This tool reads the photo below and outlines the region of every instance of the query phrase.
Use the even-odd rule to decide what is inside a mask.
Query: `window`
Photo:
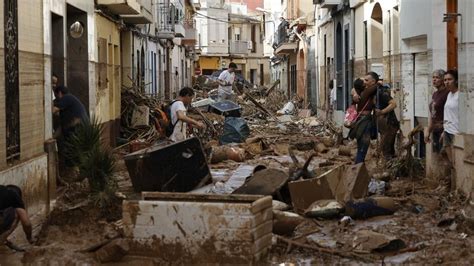
[[[252,47],[251,52],[255,53],[256,51],[256,25],[252,25],[251,28],[251,37]]]
[[[6,158],[8,162],[19,158],[20,154],[20,123],[19,100],[19,83],[18,50],[18,23],[17,0],[4,0],[4,27],[5,31],[4,36],[4,54],[5,76],[5,104],[6,122]]]
[[[234,28],[234,40],[238,41],[241,40],[241,29],[239,27],[235,27],[237,28]]]
[[[296,65],[291,65],[290,68],[290,90],[289,97],[291,98],[296,94],[297,82],[297,70]]]
[[[151,94],[154,96],[158,95],[157,94],[157,85],[156,66],[156,53],[152,51],[151,52],[150,60],[151,66],[151,79],[152,85]]]
[[[136,83],[139,87],[140,85],[140,50],[137,50],[136,67]]]

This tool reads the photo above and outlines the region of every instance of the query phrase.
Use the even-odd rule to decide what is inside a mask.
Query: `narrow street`
[[[0,107],[6,111],[0,118],[0,265],[218,265],[423,264],[473,265],[474,261],[474,70],[474,0],[196,0],[4,0],[0,2],[1,27]]]
[[[461,195],[449,192],[449,188],[440,180],[440,185],[434,187],[421,175],[411,177],[391,175],[381,178],[386,181],[383,187],[377,191],[368,192],[367,196],[385,196],[393,201],[395,212],[391,215],[370,214],[371,218],[359,218],[344,222],[344,211],[328,216],[306,216],[291,207],[291,202],[274,204],[272,245],[267,255],[260,262],[267,264],[289,264],[352,263],[423,263],[428,260],[434,263],[464,263],[472,260],[472,220],[466,220],[459,211],[466,205],[467,199]],[[238,101],[244,107],[245,119],[249,122],[251,134],[244,143],[232,147],[243,150],[245,157],[209,164],[212,182],[195,192],[201,193],[229,195],[235,188],[229,180],[243,166],[263,166],[267,169],[279,169],[288,177],[314,153],[318,154],[311,161],[307,171],[319,175],[340,165],[351,165],[356,151],[354,141],[343,140],[341,144],[337,144],[340,132],[331,130],[332,126],[312,116],[287,115],[279,116],[277,121],[250,102],[240,97]],[[105,210],[91,200],[87,181],[72,183],[59,189],[56,206],[41,230],[38,241],[33,247],[23,243],[28,249],[25,253],[3,252],[1,263],[62,264],[95,263],[97,254],[89,250],[101,242],[113,239],[124,234],[121,200],[140,200],[140,194],[134,191],[129,173],[122,158],[129,153],[129,149],[125,147],[115,152],[118,161],[112,178],[117,182],[117,193],[121,199]],[[151,252],[143,254],[136,250],[122,258],[116,249],[110,253],[119,258],[117,265],[128,265],[132,263],[140,263],[146,265],[161,265],[165,263],[189,263],[189,261],[177,259],[175,250],[165,249],[164,253]],[[355,246],[357,235],[365,229],[398,239],[402,243],[391,246],[377,238],[367,239],[368,243],[360,249]],[[379,176],[388,169],[379,166],[375,148],[377,144],[375,140],[367,159],[368,176]],[[217,128],[223,128],[222,119],[212,113],[204,112]],[[217,147],[212,138],[205,140],[203,147]],[[278,209],[286,210],[283,216],[275,215]],[[291,158],[289,149],[298,161],[298,166]],[[303,215],[293,217],[288,213],[299,213]],[[292,198],[302,195],[290,193]],[[214,215],[211,213],[201,213],[200,215]],[[224,256],[218,261],[227,261]],[[199,258],[194,258],[194,262],[199,262]]]

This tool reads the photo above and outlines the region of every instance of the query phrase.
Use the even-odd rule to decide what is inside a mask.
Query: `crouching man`
[[[32,225],[27,213],[25,209],[24,203],[22,199],[22,193],[20,188],[11,184],[6,186],[0,185],[0,245],[6,244],[7,246],[12,247],[13,245],[7,241],[8,236],[15,230],[19,223],[21,223],[25,234],[27,239],[31,243],[33,243],[32,232]]]

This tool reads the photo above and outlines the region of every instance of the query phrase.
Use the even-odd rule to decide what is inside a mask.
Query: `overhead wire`
[[[261,23],[261,21],[258,21],[254,18],[236,18],[242,20],[247,19],[247,22],[238,22],[226,20],[224,20],[220,18],[213,17],[203,14],[199,12],[195,12],[196,14],[196,15],[212,20],[225,23],[234,24],[248,24],[253,22],[254,23]],[[265,21],[265,23],[271,23],[274,21]],[[249,21],[251,20],[256,20],[254,21]]]

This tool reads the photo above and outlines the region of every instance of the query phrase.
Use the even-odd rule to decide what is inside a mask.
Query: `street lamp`
[[[71,23],[70,30],[70,34],[74,39],[78,39],[78,38],[82,37],[82,36],[84,32],[84,27],[82,23],[78,21],[77,21],[72,24]]]

